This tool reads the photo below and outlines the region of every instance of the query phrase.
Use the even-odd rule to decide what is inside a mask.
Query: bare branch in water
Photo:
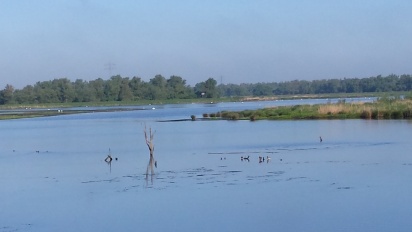
[[[149,134],[148,136],[147,129],[146,125],[145,124],[144,132],[145,140],[148,147],[150,153],[150,157],[152,158],[154,154],[154,146],[153,142],[154,136],[154,132],[152,132],[151,126],[149,129]]]

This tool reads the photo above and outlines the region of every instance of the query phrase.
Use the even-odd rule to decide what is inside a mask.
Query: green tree
[[[194,89],[196,96],[200,97],[213,98],[219,97],[217,89],[217,81],[211,77],[204,82],[199,83],[195,85],[195,89]]]
[[[42,82],[37,82],[34,86],[35,99],[35,103],[54,103],[59,102],[59,100],[57,92],[54,88],[53,90],[52,81],[44,81]]]
[[[69,79],[65,78],[61,78],[59,79],[54,79],[51,84],[52,85],[51,88],[55,91],[57,95],[58,101],[63,103],[66,102],[72,102],[74,98],[75,95],[74,90],[72,84]]]
[[[133,98],[134,100],[143,99],[144,95],[144,82],[142,81],[140,77],[134,77],[129,81],[129,85],[131,92],[132,90]]]
[[[19,90],[15,90],[14,97],[16,103],[21,104],[31,104],[35,103],[35,96],[34,89],[32,85],[28,85],[23,88],[24,89]]]
[[[93,98],[98,101],[104,101],[107,99],[105,93],[105,82],[103,79],[99,78],[95,80],[89,82],[89,86],[91,93],[92,91],[91,95],[95,97]]]
[[[109,78],[111,79],[105,82],[104,91],[106,101],[118,101],[119,99],[120,88],[122,80],[122,77],[119,75]]]
[[[165,78],[161,75],[156,75],[154,78],[150,79],[149,84],[152,86],[150,87],[149,88],[150,94],[151,96],[150,97],[152,100],[165,99],[167,98],[167,87],[166,89],[167,82]]]
[[[130,88],[129,83],[129,78],[123,78],[121,81],[119,94],[118,99],[120,101],[129,101],[133,99],[133,94]]]
[[[88,82],[81,79],[77,79],[74,83],[74,88],[75,96],[73,101],[76,102],[91,102],[96,100],[95,96],[92,90],[91,86]]]
[[[267,85],[262,83],[258,83],[254,89],[253,92],[253,96],[268,96],[272,95],[272,89]]]
[[[14,87],[11,85],[7,84],[3,90],[1,91],[0,92],[0,104],[8,104],[12,102],[13,98],[14,91]]]
[[[411,91],[412,89],[412,76],[410,75],[401,75],[399,79],[398,85],[397,89],[400,91]]]
[[[179,76],[171,76],[167,81],[166,85],[168,94],[167,98],[172,99],[176,99],[174,98],[180,99],[189,98],[191,94],[191,89],[190,87],[186,85],[186,80],[183,79]]]

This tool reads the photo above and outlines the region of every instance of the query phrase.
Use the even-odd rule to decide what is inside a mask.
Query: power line
[[[116,66],[116,64],[111,62],[107,63],[104,65],[106,70],[108,70],[110,77],[112,77],[112,70],[114,70]]]

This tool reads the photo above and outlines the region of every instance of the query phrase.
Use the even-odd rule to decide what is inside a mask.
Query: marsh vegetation
[[[412,100],[406,99],[382,98],[375,102],[369,103],[358,102],[354,103],[347,103],[344,101],[340,101],[336,103],[321,104],[305,105],[279,106],[254,110],[230,111],[224,111],[216,113],[204,114],[204,117],[219,118],[231,120],[250,120],[252,121],[265,119],[270,120],[286,120],[309,119],[411,119],[412,115]]]

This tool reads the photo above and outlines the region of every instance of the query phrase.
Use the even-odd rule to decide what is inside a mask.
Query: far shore
[[[34,104],[9,104],[0,106],[0,120],[39,117],[43,117],[82,113],[105,112],[122,111],[139,110],[139,108],[126,108],[128,106],[143,106],[152,105],[175,104],[213,104],[221,102],[235,102],[258,101],[290,100],[299,99],[324,99],[330,98],[332,99],[381,97],[392,96],[399,97],[407,93],[395,92],[397,93],[367,93],[335,94],[288,95],[277,96],[255,97],[211,98],[189,99],[181,99],[132,101],[98,102],[82,102],[60,103]],[[358,108],[356,113],[354,112],[350,113],[349,109],[342,110],[337,114],[330,112],[326,112],[327,115],[315,113],[318,109],[310,109],[301,106],[299,111],[309,111],[301,114],[287,115],[281,112],[275,113],[272,108],[272,113],[267,114],[268,109],[257,110],[253,112],[249,111],[241,112],[227,112],[221,117],[213,117],[216,113],[211,113],[212,118],[208,115],[203,119],[248,119],[252,120],[267,119],[296,119],[351,118],[361,118],[366,116],[360,114],[364,111],[359,112]],[[277,111],[296,108],[297,106],[293,107],[278,107]],[[373,119],[372,111],[370,113]],[[70,108],[77,108],[75,110]],[[376,116],[379,118],[382,116]],[[145,108],[140,108],[142,110]],[[307,112],[312,111],[312,113]]]
[[[26,118],[45,117],[65,115],[73,114],[90,113],[108,112],[127,111],[143,110],[144,109],[139,109],[123,108],[109,107],[111,108],[93,109],[76,110],[66,109],[28,109],[17,111],[8,111],[1,113],[0,114],[0,120],[19,119]]]
[[[172,99],[150,100],[124,101],[112,101],[90,102],[67,102],[63,103],[21,104],[12,104],[0,105],[0,110],[29,109],[38,109],[61,108],[86,107],[105,107],[128,106],[154,105],[173,104],[180,104],[203,103],[207,104],[211,103],[228,102],[257,101],[289,100],[300,99],[314,99],[337,98],[352,98],[373,97],[396,96],[408,95],[408,92],[373,92],[369,93],[348,93],[326,94],[313,94],[291,95],[261,96],[230,97],[220,98],[207,98],[185,99]]]

